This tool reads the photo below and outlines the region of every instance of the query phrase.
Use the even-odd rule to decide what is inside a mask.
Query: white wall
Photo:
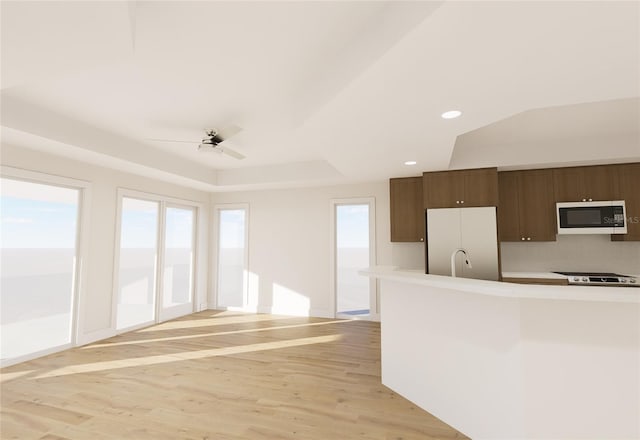
[[[381,265],[394,265],[402,267],[419,269],[424,267],[423,243],[390,243],[389,194],[388,181],[375,183],[333,186],[328,187],[211,194],[211,205],[247,203],[249,207],[249,288],[250,296],[257,294],[257,309],[262,312],[283,309],[277,299],[289,297],[294,308],[293,313],[330,317],[334,315],[332,291],[331,260],[332,239],[330,229],[332,218],[330,203],[331,199],[374,197],[376,209],[376,264]],[[209,304],[215,304],[215,286],[212,286]],[[213,232],[211,250],[217,249],[216,236]]]
[[[187,188],[160,181],[96,166],[15,146],[3,144],[0,157],[2,165],[87,181],[91,183],[91,195],[88,267],[88,273],[85,288],[80,299],[79,342],[84,343],[113,335],[111,311],[113,292],[114,250],[116,219],[117,188],[120,187],[203,203],[204,207],[199,225],[199,233],[201,237],[198,248],[198,265],[196,275],[196,304],[205,303],[207,295],[208,237],[208,193]]]
[[[509,242],[501,243],[502,272],[538,272],[561,271],[590,271],[611,272],[640,275],[640,242],[612,242],[609,235],[559,235],[556,242],[521,243],[517,242]]]

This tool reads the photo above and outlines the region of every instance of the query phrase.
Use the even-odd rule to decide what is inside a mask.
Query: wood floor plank
[[[382,385],[380,379],[380,324],[371,322],[213,311],[209,310],[102,341],[2,369],[0,437],[37,440],[84,439],[98,440],[131,439],[237,440],[242,439],[465,439],[462,434]]]
[[[40,438],[40,440],[71,440],[70,438],[66,437],[61,437],[57,435],[53,434],[46,434],[46,435]]]
[[[68,424],[79,424],[91,418],[89,415],[45,404],[32,401],[19,400],[12,403],[12,409],[22,411],[29,414],[52,419]]]

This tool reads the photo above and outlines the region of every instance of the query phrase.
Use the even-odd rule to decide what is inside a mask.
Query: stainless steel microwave
[[[627,223],[626,216],[625,201],[593,201],[591,202],[560,202],[556,204],[558,234],[623,234],[627,233]]]

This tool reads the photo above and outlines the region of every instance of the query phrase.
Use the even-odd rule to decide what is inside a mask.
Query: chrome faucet
[[[465,259],[464,261],[466,265],[470,268],[472,268],[472,266],[469,255],[468,255],[466,250],[463,248],[457,248],[452,252],[451,257],[451,275],[452,277],[456,277],[456,268],[455,261],[456,255],[461,251],[464,255]]]

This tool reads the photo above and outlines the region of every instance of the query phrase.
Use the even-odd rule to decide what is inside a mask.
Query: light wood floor
[[[382,385],[380,381],[380,325],[373,322],[242,314],[229,312],[206,311],[96,343],[5,368],[1,372],[1,439],[137,439],[323,439],[460,439],[466,437]]]

